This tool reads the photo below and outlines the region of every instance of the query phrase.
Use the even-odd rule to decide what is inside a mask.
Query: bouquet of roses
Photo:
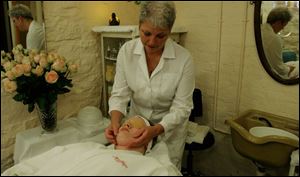
[[[5,91],[9,93],[15,94],[13,98],[14,100],[22,102],[24,105],[28,104],[28,111],[31,112],[34,110],[34,105],[37,104],[41,108],[46,108],[47,105],[52,104],[57,100],[57,95],[69,92],[72,86],[72,80],[69,78],[70,74],[77,72],[78,68],[78,64],[73,64],[67,63],[65,58],[55,53],[36,52],[36,50],[30,50],[26,49],[20,44],[13,48],[12,53],[7,53],[1,50],[1,77]]]

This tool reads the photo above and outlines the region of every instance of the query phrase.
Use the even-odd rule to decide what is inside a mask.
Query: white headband
[[[154,140],[152,140],[148,143],[147,148],[145,153],[149,153],[152,147],[153,141]],[[142,118],[147,126],[151,126],[148,120],[145,118],[139,115],[137,115],[137,117]]]

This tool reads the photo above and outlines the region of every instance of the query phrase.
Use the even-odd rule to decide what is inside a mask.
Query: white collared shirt
[[[136,115],[140,115],[155,123],[159,123],[164,127],[165,135],[172,130],[179,128],[187,121],[193,106],[192,96],[195,85],[194,67],[191,55],[188,51],[169,38],[166,42],[165,47],[159,63],[155,69],[149,77],[143,45],[139,37],[126,43],[121,47],[117,59],[116,73],[113,87],[109,101],[109,113],[113,110],[117,110],[126,115],[126,109],[129,101],[131,98],[131,104],[129,116]]]
[[[36,49],[37,51],[44,50],[45,41],[44,30],[42,26],[37,22],[33,20],[30,24],[28,32],[26,38],[26,48],[29,49]]]
[[[288,78],[289,67],[283,62],[282,55],[282,41],[279,35],[276,34],[273,30],[270,24],[266,23],[262,25],[262,34],[261,32],[262,37],[262,41],[265,54],[268,61],[268,62],[273,70],[278,74],[284,78]]]

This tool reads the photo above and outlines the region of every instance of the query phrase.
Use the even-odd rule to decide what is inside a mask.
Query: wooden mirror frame
[[[269,64],[264,52],[262,41],[261,32],[261,7],[262,1],[253,1],[253,2],[255,6],[254,11],[254,28],[256,45],[257,51],[261,62],[264,68],[269,75],[275,80],[282,84],[288,85],[292,85],[299,84],[299,78],[293,79],[284,79],[274,72],[271,68],[270,64]]]

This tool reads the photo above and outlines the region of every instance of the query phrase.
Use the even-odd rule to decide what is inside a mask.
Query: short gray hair
[[[267,19],[267,23],[272,24],[276,22],[277,21],[285,22],[289,22],[292,18],[292,15],[288,8],[283,6],[278,6],[280,7],[277,7],[271,10],[269,14],[268,15]]]
[[[139,21],[139,25],[146,21],[148,21],[154,25],[156,27],[164,28],[168,28],[171,30],[176,18],[176,11],[174,2],[168,1],[144,1],[139,5],[141,5]]]
[[[33,21],[33,17],[30,9],[26,5],[20,4],[16,4],[16,5],[12,7],[13,8],[9,10],[9,16],[12,17],[19,17],[19,16],[23,17],[27,19],[32,19]]]

